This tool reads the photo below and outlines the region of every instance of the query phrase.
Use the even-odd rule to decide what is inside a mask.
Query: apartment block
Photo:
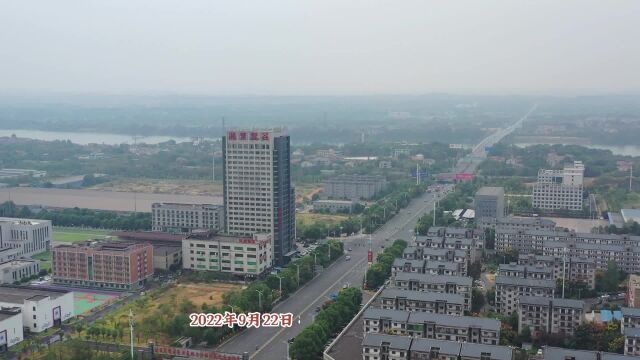
[[[484,218],[476,220],[477,225],[482,228],[487,228],[492,227],[497,229],[510,230],[544,230],[551,231],[555,230],[556,224],[554,221],[541,217],[528,217],[506,216],[500,219]]]
[[[398,273],[393,280],[396,288],[405,290],[426,291],[462,295],[464,298],[464,310],[470,311],[471,303],[472,278],[468,277],[424,274],[404,273]]]
[[[67,245],[53,247],[52,256],[53,282],[57,284],[78,287],[87,287],[117,290],[129,290],[143,287],[148,278],[154,274],[153,261],[153,246],[147,243],[138,243],[118,241],[111,241],[93,242],[89,241]]]
[[[518,299],[522,296],[537,296],[550,298],[554,298],[556,283],[552,280],[543,280],[526,278],[502,276],[498,275],[495,280],[496,286],[495,301],[497,312],[508,315],[518,310]]]
[[[553,279],[553,269],[542,266],[521,265],[514,263],[508,264],[499,264],[498,275],[510,277],[514,277],[535,279],[548,280]]]
[[[250,238],[255,234],[270,234],[273,265],[284,266],[295,252],[295,190],[291,180],[291,159],[290,138],[284,129],[241,130],[229,130],[223,138],[223,187],[226,234]]]
[[[596,268],[595,261],[584,256],[578,257],[572,257],[550,256],[530,254],[520,254],[518,264],[523,265],[548,268],[553,270],[553,279],[558,280],[565,277],[566,281],[577,282],[581,282],[585,284],[591,289],[595,288],[595,278]]]
[[[476,221],[486,221],[483,219],[500,219],[505,216],[504,197],[504,188],[500,187],[482,187],[476,192],[474,201],[475,207],[475,217]]]
[[[187,234],[196,229],[208,229],[218,231],[224,231],[224,208],[222,205],[200,204],[168,203],[152,203],[152,230],[155,231]]]
[[[573,336],[575,329],[584,321],[584,312],[585,305],[584,301],[567,299],[525,296],[518,297],[518,331],[520,334],[526,325],[531,331],[532,337],[537,338],[545,334],[556,334],[566,336]]]
[[[24,340],[23,325],[23,321],[20,307],[3,308],[0,308],[0,354],[6,352],[10,347]]]
[[[533,188],[533,208],[549,210],[558,210],[563,209],[575,211],[581,211],[583,206],[583,190],[584,164],[580,161],[575,161],[573,166],[567,166],[562,170],[547,170],[541,169],[538,173],[537,181]]]
[[[636,357],[621,355],[621,354],[596,351],[579,350],[544,346],[542,358],[538,359],[549,360],[632,360],[637,359]]]
[[[425,260],[408,260],[400,258],[396,258],[392,266],[392,273],[395,274],[399,272],[408,272],[438,275],[463,276],[467,274],[462,274],[459,264],[452,262],[448,262]],[[466,270],[465,266],[462,270]]]
[[[185,238],[182,243],[183,268],[198,271],[217,271],[252,277],[257,276],[272,268],[272,243],[270,234],[255,234],[250,237],[235,236],[210,232],[194,232]]]
[[[500,333],[500,322],[494,319],[463,316],[446,315],[427,313],[373,308],[369,308],[363,313],[364,333],[375,333],[399,335],[440,340],[456,341],[494,345],[498,344]]]
[[[370,199],[374,197],[381,191],[386,188],[387,184],[386,179],[383,177],[378,175],[374,176],[370,175],[340,175],[326,180],[324,184],[324,195],[329,198],[334,199],[345,199],[354,201]]]
[[[16,257],[29,257],[50,250],[52,235],[52,225],[50,220],[37,220],[14,218],[0,218],[0,249],[5,248],[13,248],[18,249]]]
[[[434,262],[439,263],[453,263],[457,269],[458,276],[466,276],[468,265],[468,253],[462,250],[458,250],[437,248],[431,248],[416,246],[410,246],[404,249],[402,258],[408,260],[422,260],[426,261],[425,266]]]
[[[463,295],[425,291],[413,291],[394,288],[385,288],[377,298],[378,306],[384,309],[432,313],[437,314],[458,315],[463,315],[465,308],[465,299]]]
[[[575,261],[576,267],[575,271],[578,277],[584,277],[590,279],[591,262],[595,263],[595,270],[605,270],[609,262],[616,262],[621,269],[628,273],[640,273],[640,236],[609,234],[600,234],[552,231],[526,230],[500,230],[496,229],[496,251],[503,252],[510,250],[516,250],[521,254],[536,253],[557,258],[566,257]]]
[[[40,271],[39,262],[32,260],[17,259],[15,260],[11,260],[0,264],[0,284],[10,284],[21,281],[22,279],[26,279],[32,276],[38,275],[39,271]]]
[[[423,338],[414,338],[402,336],[375,334],[366,334],[362,342],[362,360],[431,360],[435,359],[442,360],[511,360],[513,357],[513,351],[510,347],[463,342],[447,341]]]
[[[624,354],[632,356],[640,356],[640,308],[623,307],[621,310],[622,314],[621,327],[621,332],[625,338],[625,345]]]
[[[4,307],[13,308],[17,307],[20,308],[22,317],[22,325],[25,330],[34,333],[39,333],[49,328],[61,326],[62,322],[74,316],[74,299],[72,291],[48,289],[32,286],[0,285],[0,308]]]

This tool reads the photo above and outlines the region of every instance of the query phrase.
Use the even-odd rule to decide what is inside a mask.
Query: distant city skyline
[[[423,94],[429,93],[570,95],[614,93],[640,93],[640,48],[637,43],[640,33],[636,23],[640,2],[627,0],[610,3],[590,0],[542,1],[457,1],[435,2],[416,0],[396,2],[377,0],[354,2],[331,0],[316,2],[285,0],[232,2],[203,0],[178,1],[166,0],[134,2],[123,0],[101,1],[93,0],[81,1],[60,0],[53,2],[5,2],[0,5],[0,52],[0,95],[35,94],[182,94],[225,96]]]

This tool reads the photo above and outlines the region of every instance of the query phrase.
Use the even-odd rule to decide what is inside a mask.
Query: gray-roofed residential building
[[[465,300],[465,310],[470,311],[471,303],[472,278],[468,277],[439,275],[407,273],[398,273],[394,279],[394,283],[397,288],[407,290],[428,291],[462,295]]]
[[[463,295],[425,291],[415,291],[392,288],[385,288],[378,297],[379,306],[385,309],[405,310],[415,312],[422,312],[455,315],[463,315],[465,308],[465,299]]]
[[[624,328],[640,328],[640,308],[621,307],[621,311],[622,315],[621,326],[621,332],[624,332]]]
[[[521,333],[525,326],[529,327],[533,338],[537,338],[545,334],[557,334],[567,336],[572,336],[576,328],[584,321],[584,311],[585,305],[584,301],[567,299],[525,296],[518,297],[518,332]]]
[[[517,301],[520,296],[539,296],[553,298],[556,284],[554,280],[544,280],[503,276],[497,275],[495,281],[496,287],[495,298],[496,310],[502,314],[510,314],[518,309],[517,305]]]
[[[406,328],[409,335],[421,338],[430,338],[438,340],[463,341],[464,342],[494,345],[499,344],[501,322],[495,319],[466,316],[457,316],[437,314],[421,313],[410,313],[407,322]]]
[[[505,346],[501,346],[482,344],[463,343],[460,352],[460,360],[511,360],[513,357],[513,352],[512,348]]]
[[[411,347],[411,360],[431,360],[435,359],[442,360],[457,360],[460,353],[461,343],[452,341],[442,341],[431,339],[417,338],[413,340]]]
[[[366,334],[362,342],[362,356],[363,360],[409,360],[409,351],[412,341],[410,337],[388,335],[376,334]]]
[[[553,279],[553,269],[548,267],[540,266],[534,266],[522,265],[514,263],[508,264],[500,264],[499,266],[498,275],[515,277],[537,279],[541,279],[546,280]]]
[[[623,334],[625,339],[624,352],[625,355],[636,356],[640,356],[640,328],[624,328]]]

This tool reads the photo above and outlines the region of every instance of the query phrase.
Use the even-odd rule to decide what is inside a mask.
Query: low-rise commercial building
[[[545,334],[556,334],[566,336],[573,336],[576,328],[583,322],[585,305],[584,301],[565,299],[530,296],[522,296],[518,298],[518,332],[521,333],[525,326],[530,329],[533,338],[537,338]]]
[[[426,291],[462,295],[464,298],[464,310],[470,311],[471,303],[472,278],[468,277],[424,274],[404,273],[398,273],[393,280],[396,288],[405,290]]]
[[[377,302],[382,309],[400,310],[404,311],[419,312],[454,315],[463,315],[465,308],[465,299],[463,295],[446,293],[426,291],[417,291],[405,290],[394,288],[385,288],[378,297]]]
[[[29,278],[38,274],[40,270],[38,262],[33,260],[15,259],[17,260],[11,260],[0,264],[0,284],[11,284]]]
[[[15,345],[24,339],[23,328],[23,321],[20,307],[3,308],[0,308],[0,354],[7,351],[9,347]]]
[[[73,292],[64,290],[43,289],[38,287],[26,286],[2,285],[0,288],[0,307],[17,307],[21,309],[23,328],[34,333],[38,333],[52,327],[59,327],[62,322],[74,316],[74,305]]]
[[[129,290],[142,287],[148,278],[153,276],[153,246],[147,243],[137,243],[117,241],[95,242],[88,241],[69,245],[62,245],[54,247],[52,253],[53,282],[62,285],[110,289],[115,290]]]
[[[446,315],[420,312],[415,312],[374,308],[369,308],[363,313],[364,333],[375,333],[399,335],[408,335],[413,337],[486,344],[495,345],[499,343],[500,329],[500,322],[494,319],[465,316]]]
[[[205,232],[197,232],[188,236],[182,241],[183,269],[217,271],[231,273],[244,276],[257,276],[272,268],[272,243],[270,234],[255,234],[251,237],[235,236]]]
[[[355,207],[356,202],[348,200],[317,200],[313,202],[313,211],[327,211],[331,213],[352,213]]]
[[[224,208],[222,205],[200,204],[166,203],[152,203],[152,230],[157,231],[187,234],[196,229],[206,229],[218,231],[224,230]]]
[[[545,280],[526,278],[502,276],[498,275],[495,280],[496,287],[495,296],[496,311],[502,314],[510,314],[518,309],[518,299],[522,296],[538,296],[550,298],[554,297],[556,283],[552,280]]]
[[[8,247],[18,249],[16,257],[29,257],[49,250],[51,245],[52,231],[52,225],[50,220],[37,220],[14,218],[0,218],[0,248]]]
[[[176,269],[179,267],[182,260],[182,246],[180,245],[173,246],[165,245],[153,245],[153,265],[154,269],[165,270],[171,270]]]
[[[362,360],[431,360],[435,359],[442,360],[512,360],[513,356],[513,350],[509,347],[503,346],[451,341],[446,341],[424,338],[414,338],[403,336],[376,334],[366,334],[362,342]]]

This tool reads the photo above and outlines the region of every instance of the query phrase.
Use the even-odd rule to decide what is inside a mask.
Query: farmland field
[[[309,213],[300,213],[296,214],[296,218],[301,224],[306,225],[310,225],[319,222],[323,222],[329,224],[336,224],[344,220],[349,218],[344,215],[329,214]]]

